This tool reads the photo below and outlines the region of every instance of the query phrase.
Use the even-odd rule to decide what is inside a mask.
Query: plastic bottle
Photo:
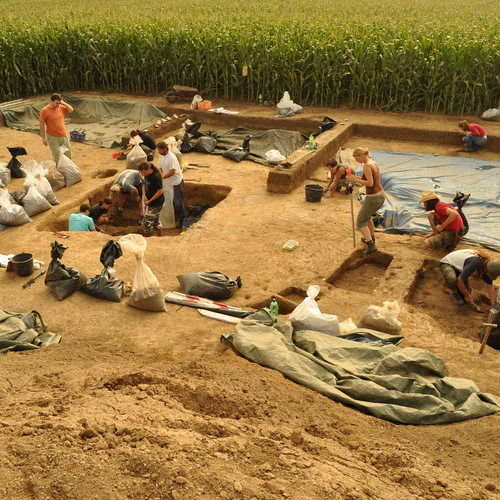
[[[263,95],[261,94],[259,94],[258,99],[258,104],[259,106],[263,106]]]
[[[313,135],[310,135],[308,142],[308,149],[310,150],[314,150],[315,148],[315,143]]]
[[[269,311],[272,319],[273,319],[273,324],[276,324],[278,320],[279,309],[279,305],[275,298],[276,297],[273,297],[269,307]]]

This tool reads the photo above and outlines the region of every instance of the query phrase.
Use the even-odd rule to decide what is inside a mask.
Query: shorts
[[[162,209],[162,206],[157,207],[145,206],[145,213],[141,224],[142,226],[142,230],[144,234],[151,234],[155,230],[161,229],[160,217],[160,213]]]
[[[426,240],[430,248],[437,249],[442,248],[449,251],[453,250],[460,238],[460,236],[450,231],[445,230],[435,235],[430,237]]]
[[[366,226],[366,225],[373,215],[375,215],[378,209],[382,207],[385,201],[385,196],[383,192],[376,195],[367,195],[357,216],[356,227],[359,229]]]

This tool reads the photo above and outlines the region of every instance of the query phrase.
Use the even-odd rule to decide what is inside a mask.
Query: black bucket
[[[319,185],[310,184],[305,186],[305,189],[306,201],[311,202],[320,202],[322,198],[323,192],[323,187]]]
[[[32,274],[34,270],[33,263],[33,254],[29,253],[20,253],[11,258],[11,262],[13,266],[16,273],[20,276],[28,276]]]

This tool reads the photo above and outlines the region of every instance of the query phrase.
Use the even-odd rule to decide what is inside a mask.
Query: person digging
[[[458,124],[459,127],[465,134],[461,141],[464,143],[464,150],[467,152],[473,152],[477,150],[487,142],[487,137],[485,129],[481,125],[477,124],[470,124],[464,120]]]
[[[91,207],[89,215],[93,220],[96,227],[99,232],[100,230],[99,226],[103,224],[109,224],[110,220],[110,214],[109,212],[112,207],[112,202],[111,198],[105,198],[97,203]]]
[[[336,159],[332,159],[328,161],[327,166],[329,168],[330,176],[329,182],[325,188],[323,193],[323,197],[326,197],[328,192],[330,192],[330,197],[333,197],[335,192],[338,191],[344,192],[346,194],[350,194],[353,187],[351,182],[347,178],[347,173],[349,169],[345,166],[337,163]]]
[[[468,280],[474,273],[487,284],[488,295],[491,305],[495,304],[496,292],[493,282],[500,274],[500,261],[492,260],[480,250],[466,249],[451,252],[440,261],[440,269],[443,276],[446,287],[452,291],[452,299],[458,305],[470,304],[473,309],[477,312],[481,312],[477,305],[473,301]]]
[[[378,250],[375,244],[375,229],[372,218],[385,202],[385,196],[384,191],[380,182],[380,170],[376,162],[370,159],[369,151],[365,148],[359,147],[353,151],[353,156],[356,161],[363,164],[363,173],[362,178],[353,174],[348,174],[347,179],[361,185],[366,187],[366,197],[358,214],[356,223],[357,229],[362,235],[361,241],[368,246],[362,253],[367,255]]]
[[[130,169],[126,169],[116,177],[110,189],[110,196],[114,209],[114,216],[121,216],[123,213],[126,201],[129,197],[133,197],[142,212],[141,202],[142,186],[142,177],[139,171]]]
[[[448,251],[453,250],[462,237],[465,226],[462,218],[456,209],[447,203],[441,202],[437,194],[432,190],[427,190],[421,193],[421,199],[419,203],[423,204],[426,212],[432,212],[427,216],[433,232],[425,236],[424,246],[435,249],[442,248]]]

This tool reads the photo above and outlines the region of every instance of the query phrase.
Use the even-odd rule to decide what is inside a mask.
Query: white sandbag
[[[384,301],[382,306],[371,305],[367,307],[361,319],[361,326],[377,330],[382,332],[389,333],[397,332],[401,330],[402,324],[397,318],[400,311],[399,304],[395,301]]]
[[[143,142],[139,135],[131,138],[129,143],[134,145],[130,152],[127,154],[126,161],[126,169],[134,169],[138,170],[139,167],[142,163],[147,161],[147,155],[140,145]]]
[[[49,182],[53,191],[54,192],[59,190],[65,187],[65,179],[63,174],[57,171],[55,162],[51,160],[43,160],[38,164],[42,167],[47,170],[46,178]]]
[[[500,121],[500,109],[498,108],[492,108],[487,110],[482,114],[481,118],[485,120],[492,121]]]
[[[40,193],[35,186],[31,186],[28,190],[26,195],[23,199],[24,208],[26,212],[29,216],[35,215],[50,209],[51,205]]]
[[[357,326],[352,319],[353,318],[349,318],[339,323],[339,327],[341,335],[342,334],[346,334],[353,331],[357,329]]]
[[[11,198],[9,194],[6,189],[0,189],[0,223],[5,225],[12,226],[21,225],[32,221],[23,207],[19,205],[11,203]]]
[[[266,160],[270,163],[279,163],[285,160],[287,158],[281,154],[279,150],[273,149],[271,149],[265,153]]]
[[[303,111],[303,107],[297,104],[292,101],[288,92],[289,91],[285,91],[281,100],[278,102],[277,107],[278,114],[277,117],[284,117],[293,116]]]
[[[52,205],[58,205],[59,203],[53,191],[49,181],[44,176],[48,174],[48,170],[43,168],[40,164],[36,164],[38,165],[33,166],[28,170],[23,186],[24,190],[27,191],[31,186],[35,187],[42,196]]]
[[[292,312],[289,317],[294,330],[313,330],[337,336],[340,332],[338,319],[336,315],[321,313],[318,305],[315,299],[320,291],[319,285],[310,285],[307,290],[307,296]]]
[[[82,179],[80,170],[73,161],[63,153],[69,149],[64,146],[60,146],[60,155],[59,160],[57,166],[57,170],[62,173],[65,179],[66,188],[81,181]]]
[[[167,145],[169,149],[169,152],[172,152],[176,157],[180,165],[182,165],[182,154],[178,147],[179,146],[178,142],[173,135],[164,140]]]
[[[136,268],[133,281],[132,292],[126,303],[130,306],[149,311],[166,311],[166,307],[164,297],[164,293],[160,287],[159,283],[149,267],[145,264],[143,259],[147,246],[147,241],[142,235],[136,234],[127,234],[119,239],[118,241],[123,251],[130,253],[136,257]]]
[[[1,162],[0,163],[0,182],[4,185],[2,186],[7,186],[11,181],[11,174],[10,169],[6,168],[7,163]]]

